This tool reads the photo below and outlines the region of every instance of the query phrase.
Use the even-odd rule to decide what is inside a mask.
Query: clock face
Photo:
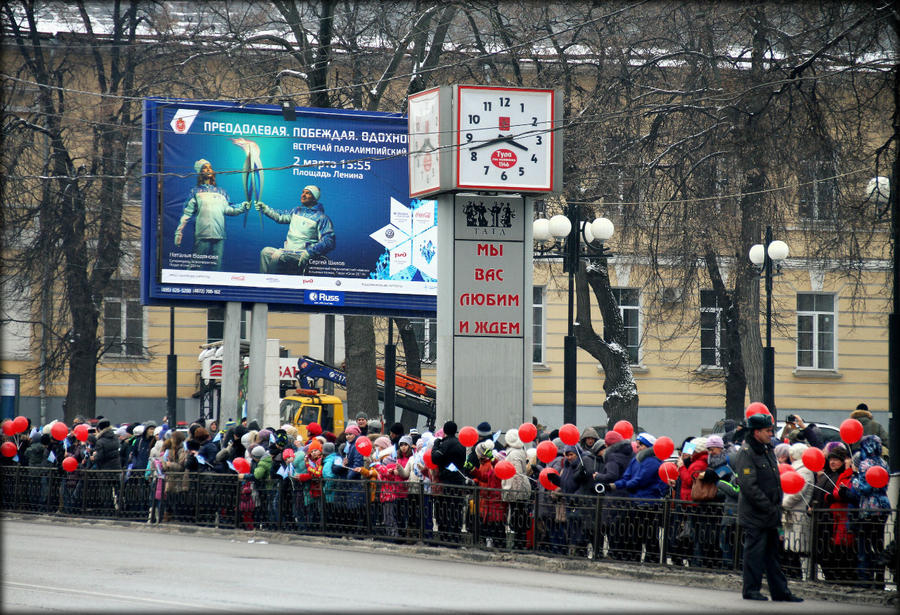
[[[439,189],[440,165],[440,156],[439,99],[440,89],[436,88],[410,96],[408,113],[409,123],[409,154],[410,196],[414,197]]]
[[[554,90],[472,86],[459,86],[455,135],[457,148],[457,185],[461,188],[507,191],[549,192],[553,186],[554,104]]]

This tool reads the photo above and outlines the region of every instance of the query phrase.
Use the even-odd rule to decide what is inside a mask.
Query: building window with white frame
[[[797,298],[797,367],[811,369],[836,369],[836,355],[835,340],[836,334],[835,295],[824,293],[798,293]]]
[[[801,218],[810,221],[832,221],[838,193],[836,163],[831,159],[810,159],[800,165],[801,173],[799,191],[799,213]]]
[[[533,364],[544,364],[544,350],[545,346],[544,342],[545,322],[545,287],[541,286],[533,286],[533,327],[532,331],[533,335]]]
[[[144,358],[144,327],[143,308],[140,302],[138,281],[115,281],[110,284],[108,293],[103,302],[103,339],[105,354],[112,356],[132,358]]]
[[[208,308],[207,323],[207,342],[211,343],[224,340],[224,331],[225,307]],[[247,339],[247,328],[248,310],[241,310],[240,339]]]
[[[437,323],[436,319],[428,318],[411,318],[409,321],[414,332],[419,349],[421,363],[434,363],[437,358]]]
[[[719,303],[717,293],[713,290],[700,290],[700,362],[702,367],[722,367],[722,354],[724,330],[722,321],[723,315],[723,310]]]
[[[626,347],[631,365],[640,365],[640,290],[636,288],[611,288],[619,308],[625,331]],[[604,337],[609,339],[605,332]]]

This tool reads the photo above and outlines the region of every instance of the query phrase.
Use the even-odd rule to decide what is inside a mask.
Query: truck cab
[[[334,395],[320,394],[314,389],[297,389],[295,394],[285,396],[281,401],[279,414],[282,424],[287,423],[295,426],[304,439],[308,438],[307,425],[313,422],[318,423],[324,432],[329,431],[338,434],[345,430],[345,418],[342,400]]]

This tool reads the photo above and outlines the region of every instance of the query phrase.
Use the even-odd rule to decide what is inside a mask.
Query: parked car
[[[833,441],[842,442],[839,427],[824,423],[810,422],[817,428],[822,439],[823,445]],[[775,435],[779,440],[783,440],[788,435],[783,433],[785,425],[784,421],[778,421],[776,424]]]

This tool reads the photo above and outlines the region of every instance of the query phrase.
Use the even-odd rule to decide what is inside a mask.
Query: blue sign
[[[305,291],[305,302],[314,305],[320,305],[339,306],[344,305],[344,292],[322,291]]]
[[[142,296],[145,304],[168,305],[235,301],[268,303],[273,310],[319,311],[314,306],[337,306],[346,313],[433,315],[437,306],[437,201],[408,199],[407,122],[401,114],[298,108],[296,122],[283,119],[280,107],[147,99],[144,108],[144,146]]]

